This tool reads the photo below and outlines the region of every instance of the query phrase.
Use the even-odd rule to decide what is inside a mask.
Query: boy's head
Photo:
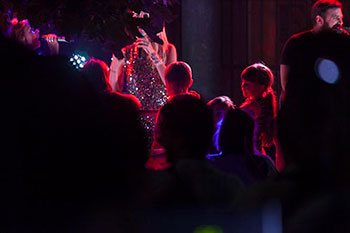
[[[172,63],[168,65],[165,71],[165,78],[167,91],[170,96],[187,93],[188,90],[191,86],[193,82],[192,77],[192,71],[190,66],[186,63],[181,61],[177,61]]]

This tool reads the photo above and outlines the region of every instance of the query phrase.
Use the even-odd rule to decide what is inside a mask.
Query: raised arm
[[[165,86],[165,70],[167,66],[173,62],[177,61],[177,55],[176,48],[173,44],[169,44],[167,49],[166,52],[166,58],[167,58],[165,62],[160,59],[161,63],[160,63],[157,65],[156,66],[158,72]]]

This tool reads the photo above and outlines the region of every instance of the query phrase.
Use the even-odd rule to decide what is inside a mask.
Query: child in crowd
[[[209,152],[209,156],[212,154],[216,154],[220,153],[219,144],[218,146],[219,135],[222,123],[226,115],[229,110],[235,107],[235,106],[232,101],[228,96],[218,96],[208,102],[208,106],[212,109],[213,113],[215,132],[213,136],[211,148]]]
[[[168,102],[172,101],[173,97],[181,95],[190,95],[195,97],[200,98],[200,95],[194,91],[188,91],[193,82],[192,75],[192,71],[190,65],[184,62],[180,61],[176,61],[167,66],[165,73],[165,78],[166,88],[169,98]],[[159,125],[162,120],[162,116],[158,113],[156,123],[154,131],[154,138],[151,150],[150,157],[146,165],[147,168],[155,170],[161,170],[169,167],[171,165],[167,162],[165,154],[164,149],[158,142],[157,139],[159,132]]]
[[[256,153],[260,153],[265,154],[265,150],[264,147],[270,147],[274,144],[275,136],[275,118],[277,113],[276,98],[272,86],[274,77],[272,71],[268,67],[261,63],[257,63],[245,68],[241,74],[241,88],[245,99],[244,103],[239,107],[243,110],[249,113],[255,121],[255,130],[254,141]]]

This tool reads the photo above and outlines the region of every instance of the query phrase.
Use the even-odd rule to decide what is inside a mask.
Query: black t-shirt
[[[346,128],[350,127],[347,122],[350,96],[349,87],[350,89],[350,37],[347,35],[329,31],[329,32],[314,33],[307,31],[293,36],[288,40],[283,51],[281,64],[288,65],[289,69],[288,81],[285,92],[285,97],[278,117],[283,120],[283,124],[279,124],[281,142],[286,146],[286,142],[281,140],[288,137],[290,147],[284,150],[291,150],[295,155],[300,153],[300,160],[307,154],[310,159],[313,155],[317,155],[327,150],[323,147],[332,144],[331,140],[344,132]],[[339,74],[334,82],[329,82],[321,77],[319,71],[322,60],[332,64]],[[322,67],[327,77],[331,69],[329,66]],[[340,148],[343,146],[333,144],[333,148]],[[282,131],[286,135],[281,135]]]
[[[315,38],[315,34],[310,30],[308,31],[307,31],[295,34],[288,39],[284,46],[281,58],[281,62],[280,63],[284,65],[291,65],[295,59],[296,59],[298,54],[305,44],[307,44]]]
[[[326,59],[335,63],[341,76],[347,74],[349,69],[348,66],[350,47],[350,37],[345,34],[339,34],[335,32],[328,32],[314,33],[311,31],[304,32],[293,35],[286,43],[284,47],[281,59],[281,64],[288,65],[289,67],[288,83],[286,89],[286,94],[285,98],[289,98],[294,100],[298,97],[305,105],[304,101],[313,99],[320,93],[316,92],[317,89],[327,84],[328,83],[322,81],[318,73],[320,61]],[[284,103],[289,101],[285,99]],[[315,104],[314,102],[309,104]]]

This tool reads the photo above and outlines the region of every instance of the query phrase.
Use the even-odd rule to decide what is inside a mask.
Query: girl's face
[[[266,88],[264,85],[255,83],[253,82],[242,79],[241,86],[242,92],[244,97],[247,98],[256,98],[261,97],[266,89]]]

